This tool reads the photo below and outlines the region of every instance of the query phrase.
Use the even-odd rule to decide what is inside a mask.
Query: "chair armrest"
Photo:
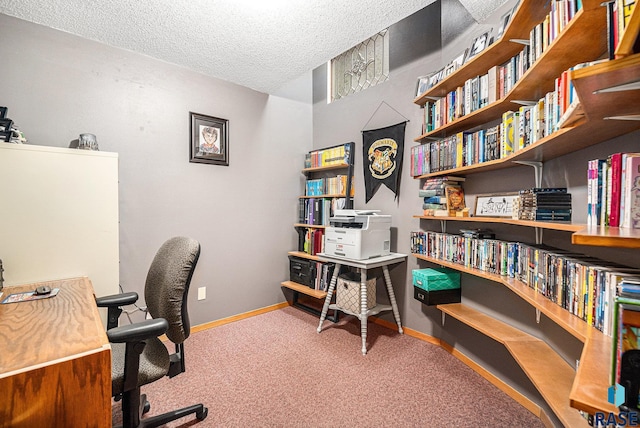
[[[154,337],[158,337],[166,332],[168,328],[168,322],[162,318],[157,318],[143,321],[138,323],[117,327],[106,331],[107,335],[110,342],[115,343],[122,343],[140,341]]]
[[[98,307],[108,307],[129,305],[135,303],[138,299],[138,294],[135,292],[127,292],[118,294],[99,297],[96,297],[95,301]]]

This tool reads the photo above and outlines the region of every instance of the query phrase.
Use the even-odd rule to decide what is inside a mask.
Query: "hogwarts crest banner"
[[[400,178],[404,148],[404,144],[406,121],[392,126],[372,130],[362,131],[363,137],[363,157],[364,177],[366,198],[365,202],[369,201],[375,193],[381,184],[386,185],[398,198],[398,189]]]

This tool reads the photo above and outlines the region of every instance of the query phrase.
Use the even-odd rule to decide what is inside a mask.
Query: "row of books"
[[[612,154],[605,159],[593,159],[588,162],[587,207],[587,225],[601,225],[613,227],[640,228],[640,153],[624,153],[620,152]]]
[[[337,146],[309,152],[310,153],[305,154],[304,168],[314,168],[321,167],[344,164],[348,164],[350,155],[350,143]]]
[[[315,262],[315,267],[311,272],[314,278],[313,283],[313,287],[309,286],[309,287],[319,291],[327,291],[329,287],[333,272],[335,268],[335,264],[330,262]]]
[[[533,188],[520,191],[517,199],[517,206],[518,218],[522,220],[541,221],[571,221],[572,207],[572,201],[571,194],[567,192],[567,188]]]
[[[466,49],[454,58],[443,68],[419,80],[417,95],[418,97],[423,93],[443,80],[479,54],[494,42],[494,36],[492,33],[492,29],[473,38],[470,47]],[[516,11],[519,3],[518,1],[515,6],[504,14],[501,18],[498,30],[495,36],[496,41],[501,37]],[[420,82],[424,82],[422,85]]]
[[[411,149],[411,175],[416,176],[477,164],[506,157],[556,132],[566,120],[571,104],[576,102],[577,95],[569,77],[571,70],[594,63],[584,63],[562,73],[555,81],[554,91],[548,93],[537,101],[522,106],[516,111],[503,112],[501,124],[471,132],[460,132],[443,139],[429,142]]]
[[[582,7],[582,0],[553,0],[551,4],[551,10],[544,20],[533,28],[530,32],[528,43],[520,54],[513,58],[501,67],[505,69],[499,72],[506,72],[502,76],[502,90],[498,98],[506,94],[517,80],[516,75],[521,76],[531,64],[535,62],[562,31],[569,22]],[[493,36],[489,31],[474,38],[470,48],[454,58],[442,69],[426,77],[423,84],[418,85],[418,96],[437,84],[458,69],[493,43]],[[518,4],[514,8],[503,15],[496,38],[500,38],[515,12]],[[631,2],[636,0],[617,0],[621,2]],[[472,109],[468,109],[462,115],[470,113]],[[425,128],[423,132],[428,132],[433,129]],[[489,83],[487,87],[494,87]],[[501,85],[495,85],[496,89]],[[493,75],[496,76],[495,69]],[[481,89],[478,93],[482,93]]]
[[[516,279],[604,333],[611,336],[613,329],[613,317],[614,301],[618,286],[623,279],[640,275],[640,270],[631,268],[551,247],[488,239],[478,239],[457,235],[427,231],[411,232],[411,252],[490,273]]]
[[[304,252],[310,255],[315,255],[323,252],[324,248],[324,229],[298,229],[299,236],[298,237],[298,251]]]
[[[611,8],[608,18],[608,27],[612,53],[614,51],[615,51],[618,46],[631,17],[633,11],[637,0],[614,0],[609,3]]]
[[[310,179],[306,180],[305,187],[305,196],[323,196],[327,195],[338,196],[346,196],[347,179],[347,175],[335,175],[337,176]],[[351,196],[354,196],[355,191],[353,184],[354,180],[352,180],[351,189]]]
[[[531,30],[529,39],[530,53],[530,63],[533,64],[537,58],[539,58],[546,49],[557,37],[561,33],[578,11],[582,9],[582,0],[556,0],[551,2],[551,7],[550,12],[541,23],[537,25]]]
[[[329,220],[338,209],[343,209],[345,206],[345,198],[310,198],[306,199],[299,199],[299,203],[298,222],[303,224],[314,225],[329,225]]]

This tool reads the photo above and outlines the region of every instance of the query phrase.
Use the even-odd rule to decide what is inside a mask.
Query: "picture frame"
[[[229,166],[229,160],[228,133],[229,129],[228,120],[211,116],[190,112],[190,155],[189,162],[196,163],[205,163],[225,166]]]
[[[466,208],[464,191],[461,186],[447,186],[445,189],[446,201],[447,209],[450,215],[455,215],[455,213],[463,210]]]
[[[502,36],[509,23],[511,18],[514,11],[514,9],[511,9],[501,16],[496,38],[498,39]]]
[[[451,62],[454,68],[454,71],[458,70],[464,63],[467,56],[469,52],[469,48],[466,48],[466,49],[453,59]]]
[[[467,57],[465,63],[467,62],[480,53],[489,45],[489,32],[487,31],[474,39],[469,49]]]
[[[515,206],[514,202],[519,196],[519,192],[509,192],[505,193],[480,194],[476,196],[474,211],[474,216],[479,217],[498,217],[513,218]]]
[[[430,75],[421,76],[418,78],[416,90],[416,97],[420,96],[424,93],[432,86],[430,86],[430,82],[431,76],[434,74],[428,74]]]

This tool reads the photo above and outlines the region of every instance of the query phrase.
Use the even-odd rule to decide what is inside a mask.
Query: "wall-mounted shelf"
[[[339,169],[344,169],[349,168],[349,165],[345,163],[342,163],[338,164],[320,167],[304,168],[302,171],[302,173],[306,174],[310,173],[327,171]]]
[[[636,249],[640,249],[640,229],[621,228],[617,228],[602,226],[593,226],[579,230],[572,235],[572,243],[574,244],[607,247],[629,248]]]
[[[638,7],[634,7],[632,14],[615,51],[615,57],[619,58],[632,55],[636,46],[640,29],[640,11]]]
[[[315,290],[305,285],[300,284],[292,281],[285,281],[281,283],[281,286],[312,297],[316,299],[322,299],[326,298],[327,293],[323,291]]]
[[[323,225],[314,225],[302,223],[297,223],[293,225],[295,226],[293,227],[300,228],[320,229],[324,229],[329,226]]]
[[[288,256],[289,255],[297,257],[315,261],[321,261],[319,257],[314,255],[311,255],[305,252],[301,251],[292,251],[288,252]]]
[[[506,28],[501,38],[488,47],[479,55],[473,58],[463,66],[424,93],[414,99],[414,103],[422,105],[430,98],[440,98],[458,87],[463,86],[465,81],[469,79],[487,72],[492,66],[503,63],[522,50],[522,45],[511,41],[511,39],[529,39],[529,30],[542,21],[549,12],[550,8],[548,4],[541,8],[538,0],[522,0],[516,13]]]
[[[422,216],[416,215],[414,218],[422,219],[426,220],[445,221],[475,222],[484,223],[497,223],[521,226],[572,232],[577,232],[582,230],[586,227],[584,224],[556,222],[547,222],[537,221],[521,220],[508,218],[486,217],[462,217]]]
[[[575,376],[569,397],[572,407],[592,414],[596,412],[616,413],[616,407],[607,402],[607,394],[611,353],[611,339],[579,318],[573,315],[525,284],[517,280],[486,272],[418,254],[413,254],[416,258],[502,284],[534,308],[542,313],[559,326],[584,344],[579,366]],[[485,325],[483,329],[493,330],[490,326]],[[499,331],[490,334],[498,335],[503,333]],[[491,337],[488,333],[482,332]]]
[[[564,425],[572,427],[588,426],[587,421],[572,407],[567,399],[571,391],[574,382],[575,372],[573,368],[556,353],[543,341],[492,317],[460,303],[436,305],[442,312],[477,330],[483,334],[504,345]]]
[[[598,25],[606,16],[605,7],[589,12],[582,10],[577,13],[564,30],[516,83],[510,92],[503,98],[487,106],[465,115],[434,130],[424,134],[415,139],[416,142],[429,138],[443,137],[462,131],[468,130],[493,120],[499,119],[502,112],[512,109],[517,109],[521,105],[516,101],[523,100],[536,101],[543,97],[546,93],[553,90],[555,78],[563,72],[581,61],[599,57],[606,49],[606,39],[604,30],[602,36],[587,40],[581,37],[575,37],[575,34],[586,33],[588,29]],[[428,100],[426,96],[419,104],[423,105]],[[486,73],[486,68],[475,75]],[[521,45],[518,51],[522,49]]]

